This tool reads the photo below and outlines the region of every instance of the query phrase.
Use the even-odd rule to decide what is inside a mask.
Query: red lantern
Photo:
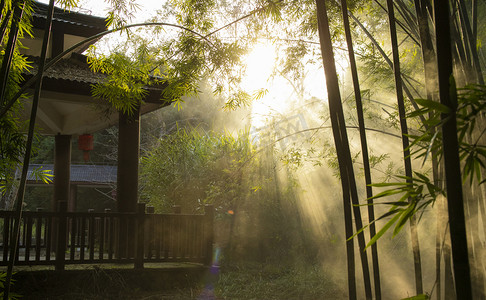
[[[93,150],[94,146],[94,140],[93,135],[89,134],[83,134],[78,137],[78,149],[83,151],[84,152],[83,157],[85,162],[88,162],[90,158],[89,157],[89,151]]]

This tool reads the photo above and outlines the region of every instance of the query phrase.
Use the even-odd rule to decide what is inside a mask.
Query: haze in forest
[[[227,18],[217,18],[201,9],[201,24],[194,22],[196,29],[205,30],[203,21],[210,20],[225,29],[213,36],[218,43],[235,43],[228,56],[239,54],[239,45],[246,51],[222,71],[188,84],[191,94],[172,104],[142,117],[139,200],[153,207],[157,213],[169,213],[174,205],[181,207],[183,213],[200,213],[207,203],[215,206],[215,265],[221,267],[219,292],[224,300],[251,294],[252,287],[263,293],[256,281],[243,287],[234,282],[264,277],[268,285],[309,292],[306,297],[332,295],[337,299],[353,298],[353,281],[359,299],[364,299],[368,282],[375,299],[450,299],[461,292],[462,279],[454,268],[455,259],[469,259],[474,297],[485,298],[485,251],[484,166],[485,151],[483,110],[486,104],[483,78],[484,50],[480,41],[486,37],[481,19],[486,15],[486,3],[469,0],[465,6],[454,1],[449,2],[458,14],[451,17],[453,42],[452,55],[455,84],[449,90],[457,109],[459,146],[456,150],[462,171],[456,183],[463,187],[468,254],[459,257],[451,237],[449,218],[453,212],[447,210],[447,168],[441,161],[448,151],[443,144],[451,135],[442,134],[441,118],[452,109],[439,101],[439,92],[445,88],[439,85],[436,57],[445,57],[437,45],[428,50],[424,41],[429,34],[436,43],[434,27],[442,28],[430,17],[435,7],[427,1],[387,1],[396,8],[397,29],[390,29],[385,1],[349,1],[350,10],[358,17],[351,19],[352,36],[356,54],[362,108],[358,103],[339,4],[326,0],[330,22],[328,28],[333,47],[340,101],[329,99],[321,53],[322,35],[313,8],[280,5],[280,1],[257,5],[266,13],[243,18],[252,5],[246,2],[239,8],[226,1],[210,8]],[[142,44],[159,46],[175,57],[181,52],[167,50],[188,34],[179,28],[167,28],[151,35],[151,29],[137,30]],[[116,159],[117,127],[96,133],[93,163],[114,164]],[[98,54],[124,44],[127,35],[115,35],[101,39]],[[166,21],[177,22],[195,17],[187,2],[175,1],[171,12],[181,10],[179,21],[173,16]],[[28,189],[26,207],[33,210],[34,203],[47,202],[50,192]],[[133,22],[157,17],[156,9],[163,3],[141,2],[144,6]],[[371,175],[375,220],[369,218],[367,170]],[[105,10],[91,1],[81,3],[78,11],[99,14]],[[41,151],[35,159],[44,162],[51,161],[54,154]],[[96,191],[103,194],[104,202],[115,207],[115,200],[108,191]],[[201,37],[195,47],[201,53],[210,48]],[[379,238],[372,248],[370,231],[375,225]],[[394,73],[393,58],[399,58],[401,74]],[[365,128],[368,155],[364,155],[362,147]],[[421,3],[426,15],[421,17],[414,6]],[[398,47],[393,46],[389,32],[398,36]],[[427,62],[423,49],[433,52],[434,58]],[[163,35],[174,44],[156,43]],[[359,243],[360,233],[367,246],[366,252]],[[212,63],[219,60],[208,54],[205,58]],[[361,129],[359,112],[363,114],[365,126]],[[39,145],[53,145],[46,137]],[[243,24],[229,22],[240,17]],[[364,229],[356,228],[359,221],[363,221]],[[181,57],[191,57],[187,48]],[[271,299],[272,295],[252,295]],[[398,94],[396,85],[403,84]],[[403,142],[409,139],[410,149]],[[289,281],[277,283],[282,277]],[[168,71],[173,66],[166,61]]]

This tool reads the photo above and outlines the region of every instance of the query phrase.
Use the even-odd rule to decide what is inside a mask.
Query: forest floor
[[[242,299],[347,299],[346,294],[342,284],[338,284],[319,269],[312,266],[296,269],[269,264],[253,263],[238,265],[208,268],[195,264],[164,263],[164,264],[147,264],[144,269],[133,269],[133,265],[73,266],[64,271],[56,272],[52,268],[28,267],[16,267],[15,282],[12,289],[24,299],[95,299],[145,299],[149,300],[162,299],[195,299],[199,300]]]

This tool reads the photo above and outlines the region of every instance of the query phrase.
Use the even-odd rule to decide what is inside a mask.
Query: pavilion
[[[92,72],[87,64],[86,57],[82,54],[93,41],[87,43],[65,56],[58,62],[44,72],[43,82],[36,122],[36,126],[41,134],[55,136],[54,181],[54,195],[51,208],[55,212],[60,201],[67,201],[71,211],[75,206],[71,183],[71,142],[73,138],[90,135],[95,132],[119,124],[118,164],[117,171],[117,207],[119,212],[135,212],[138,196],[138,176],[140,133],[140,115],[153,111],[169,104],[168,100],[162,103],[160,96],[164,86],[150,86],[146,97],[136,112],[131,115],[115,111],[108,103],[91,97],[91,86],[103,79],[105,75]],[[105,18],[55,8],[47,59],[55,57],[77,43],[89,37],[107,30]],[[23,75],[26,81],[36,74],[44,30],[48,5],[33,1],[34,9],[33,16],[34,38],[24,38],[23,43],[28,49],[23,50],[22,54],[27,55],[33,63],[30,73]],[[31,99],[26,100],[24,118],[29,119]]]

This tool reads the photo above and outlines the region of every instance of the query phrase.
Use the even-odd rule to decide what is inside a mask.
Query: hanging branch
[[[32,147],[35,125],[37,110],[42,83],[42,76],[44,69],[51,28],[54,9],[54,0],[50,0],[45,31],[44,32],[44,37],[41,52],[41,57],[38,70],[39,78],[37,82],[33,100],[25,152],[24,157],[22,173],[18,190],[15,214],[14,219],[14,226],[13,230],[14,238],[11,246],[7,274],[5,282],[4,299],[8,299],[9,297],[10,286],[15,260],[17,256],[20,232],[20,223],[22,215],[22,211],[25,189],[30,158]]]
[[[396,28],[394,20],[394,8],[392,0],[387,0],[388,15],[393,56],[393,61],[396,91],[402,137],[403,152],[405,169],[405,176],[408,177],[407,183],[412,184],[411,178],[413,177],[409,146],[408,131],[408,127],[406,118],[406,114],[403,95],[401,75],[400,72],[400,64]],[[420,252],[417,228],[415,215],[411,215],[410,219],[411,237],[413,253],[414,257],[415,275],[416,291],[417,295],[423,294],[423,289]],[[408,202],[412,202],[410,198]]]
[[[366,299],[372,299],[370,273],[367,255],[365,251],[365,240],[362,228],[363,228],[355,179],[352,161],[347,134],[339,87],[339,83],[336,71],[333,50],[329,28],[326,5],[324,0],[316,0],[319,38],[328,94],[328,98],[331,121],[338,159],[343,193],[344,208],[346,229],[348,261],[348,288],[350,293],[349,298],[356,299],[356,291],[354,275],[354,268],[351,269],[349,264],[353,263],[352,268],[354,265],[354,259],[350,260],[350,255],[352,252],[350,248],[352,240],[349,235],[352,231],[349,218],[351,213],[350,208],[352,202],[357,232],[360,231],[357,235],[363,274],[365,293]]]
[[[444,161],[450,231],[454,276],[457,299],[467,300],[472,299],[472,292],[466,230],[463,199],[461,171],[458,150],[458,145],[456,116],[457,102],[454,97],[456,93],[452,69],[452,62],[449,15],[449,5],[448,1],[434,0],[434,8],[436,41],[440,102],[449,108],[449,112],[441,115],[442,123],[442,132],[443,138],[442,145]]]
[[[346,39],[350,63],[350,67],[352,76],[358,121],[361,144],[363,163],[366,187],[366,193],[368,201],[368,208],[370,235],[371,240],[376,234],[375,216],[373,202],[373,191],[371,186],[372,182],[366,134],[364,119],[363,107],[356,62],[351,33],[349,20],[347,12],[347,4],[346,0],[341,0],[341,8]],[[375,299],[380,300],[381,298],[381,288],[379,264],[377,243],[374,243],[371,247],[375,294]]]
[[[139,23],[133,24],[110,30],[105,31],[87,38],[77,43],[71,47],[67,49],[55,57],[49,60],[45,65],[44,71],[48,70],[51,67],[65,56],[79,47],[89,42],[100,38],[104,36],[115,32],[134,27],[149,26],[166,26],[173,27],[188,31],[200,37],[208,42],[212,46],[214,46],[206,37],[188,28],[179,25],[162,22],[152,22],[148,23]],[[30,79],[23,84],[21,89],[1,108],[0,113],[0,118],[3,117],[16,101],[39,79],[39,72]]]

